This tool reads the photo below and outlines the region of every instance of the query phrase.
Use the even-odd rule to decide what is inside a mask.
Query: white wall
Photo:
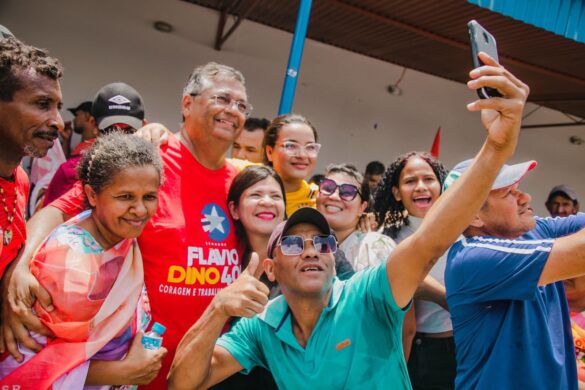
[[[84,100],[90,100],[102,85],[115,81],[124,81],[139,89],[145,100],[148,120],[162,122],[176,132],[180,119],[179,103],[182,86],[194,66],[211,60],[232,65],[245,73],[250,100],[255,107],[254,116],[273,117],[277,111],[292,35],[245,20],[218,53],[213,47],[218,17],[217,12],[177,0],[1,0],[0,5],[0,22],[26,43],[47,48],[65,64],[65,76],[62,83],[65,107],[72,107]],[[411,70],[407,71],[401,84],[404,94],[398,97],[386,93],[386,86],[396,81],[402,71],[400,67],[312,41],[306,41],[294,111],[306,115],[317,127],[323,147],[317,170],[322,170],[329,162],[351,162],[362,168],[373,158],[388,163],[401,153],[415,149],[429,150],[438,125],[442,127],[441,160],[449,167],[461,160],[472,156],[481,144],[484,134],[477,114],[466,112],[465,105],[476,97],[463,85]],[[544,202],[550,188],[559,183],[573,184],[585,203],[585,183],[582,174],[585,167],[584,146],[575,146],[568,143],[570,134],[585,137],[583,127],[530,130],[524,131],[514,162],[535,158],[540,163],[538,169],[526,178],[523,188],[534,195],[534,206],[538,214],[545,215]],[[528,118],[525,123],[564,122],[568,119],[562,113],[542,108]],[[163,20],[175,26],[175,33],[164,34],[154,30],[151,26],[155,20]],[[526,113],[536,106],[528,105]]]

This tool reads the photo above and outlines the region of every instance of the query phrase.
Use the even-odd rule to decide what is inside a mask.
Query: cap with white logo
[[[126,124],[134,129],[138,129],[143,126],[144,112],[142,98],[138,92],[133,88],[125,83],[118,82],[109,84],[101,88],[94,99],[92,106],[92,114],[96,120],[97,126],[101,130],[118,123]]]

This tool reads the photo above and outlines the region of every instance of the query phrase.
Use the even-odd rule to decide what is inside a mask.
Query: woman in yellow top
[[[314,126],[303,116],[296,114],[286,114],[273,119],[266,131],[263,145],[265,152],[264,161],[266,165],[272,166],[282,179],[286,192],[286,212],[288,216],[301,207],[316,207],[316,199],[318,192],[318,186],[307,183],[306,179],[310,177],[315,167],[321,145],[317,143],[317,132]]]

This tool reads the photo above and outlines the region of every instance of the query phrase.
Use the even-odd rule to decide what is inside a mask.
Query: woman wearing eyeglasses
[[[386,259],[396,245],[391,238],[376,232],[363,233],[357,229],[357,223],[368,204],[369,194],[369,186],[363,184],[363,176],[353,165],[343,164],[333,164],[328,166],[325,177],[320,183],[317,199],[317,209],[324,215],[332,229],[335,231],[339,246],[355,270],[359,271],[379,264]]]
[[[316,185],[308,184],[306,180],[310,177],[315,167],[321,145],[317,143],[317,132],[314,126],[303,116],[296,114],[286,114],[273,119],[267,129],[264,139],[264,148],[265,152],[264,161],[266,165],[272,166],[282,179],[286,192],[287,203],[286,211],[289,216],[300,207],[315,207],[318,189]]]
[[[400,156],[387,169],[376,191],[374,207],[376,219],[384,234],[388,235],[399,243],[414,233],[431,207],[440,196],[442,184],[446,176],[447,172],[443,165],[428,153],[410,152]],[[432,301],[419,299],[415,301],[410,320],[414,322],[416,316],[416,330],[408,363],[409,375],[414,389],[453,389],[456,370],[454,344],[450,315],[441,299]],[[436,263],[429,274],[444,286],[444,274],[447,252]],[[404,320],[405,328],[409,320],[407,315]],[[411,345],[404,345],[406,349]]]

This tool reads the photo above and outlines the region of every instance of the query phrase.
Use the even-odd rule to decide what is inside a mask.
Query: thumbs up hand
[[[249,275],[253,277],[258,280],[259,280],[260,276],[264,273],[264,269],[263,268],[260,264],[259,258],[256,252],[252,252],[250,260],[247,267],[246,268],[242,273],[243,274]]]
[[[213,300],[213,304],[223,312],[228,317],[251,317],[262,312],[268,301],[269,290],[267,286],[258,280],[264,271],[261,265],[257,253],[252,253],[250,261],[247,267],[235,281],[235,282],[220,291]]]

